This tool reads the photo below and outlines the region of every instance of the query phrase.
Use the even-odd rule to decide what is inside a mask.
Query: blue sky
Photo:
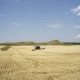
[[[0,42],[6,42],[23,41],[48,41],[57,39],[61,41],[79,41],[80,43],[80,0],[0,0]]]

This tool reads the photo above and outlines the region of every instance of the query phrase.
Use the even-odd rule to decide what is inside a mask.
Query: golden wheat
[[[0,49],[0,80],[80,80],[80,47],[79,45],[73,46],[53,46],[49,45],[51,46],[42,46],[45,47],[45,50],[41,50],[33,51],[31,50],[35,47],[31,46],[11,46],[11,48],[7,51],[1,51]],[[2,47],[1,45],[0,48]]]

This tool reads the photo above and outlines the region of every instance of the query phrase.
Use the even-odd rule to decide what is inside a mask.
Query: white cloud
[[[79,16],[80,16],[80,5],[78,5],[78,6],[72,9],[71,8],[71,12]]]
[[[75,27],[73,28],[80,29],[80,25],[75,25],[77,26],[73,26]]]
[[[76,39],[80,39],[80,34],[79,34],[74,38]]]
[[[51,24],[47,26],[50,28],[52,28],[57,29],[63,27],[63,25],[57,24]]]
[[[17,26],[23,25],[22,24],[15,22],[10,24]]]

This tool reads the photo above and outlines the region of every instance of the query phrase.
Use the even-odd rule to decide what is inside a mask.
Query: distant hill
[[[58,41],[60,40],[51,40],[53,41],[49,41],[48,44],[55,45],[61,45],[65,43]]]
[[[38,42],[29,41],[23,42],[25,41],[21,42],[10,42],[0,43],[0,45],[13,46],[26,45],[80,45],[80,42],[62,42],[58,40],[51,40],[53,41],[45,42],[40,42],[36,43]]]

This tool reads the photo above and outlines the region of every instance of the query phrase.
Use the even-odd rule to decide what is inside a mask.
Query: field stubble
[[[45,48],[45,50],[41,50],[33,51],[31,50],[35,47],[31,46],[11,46],[11,48],[7,51],[0,51],[0,80],[80,80],[80,47],[79,45],[73,46],[53,46],[49,45],[51,46],[44,46]],[[0,48],[2,47],[1,45]]]

